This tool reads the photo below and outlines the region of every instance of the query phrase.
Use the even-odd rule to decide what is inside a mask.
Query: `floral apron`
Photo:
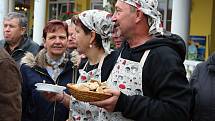
[[[93,121],[98,120],[99,110],[101,110],[102,109],[96,106],[92,105],[91,105],[88,103],[76,100],[75,98],[71,96],[72,99],[70,101],[70,119],[73,119],[73,121]],[[84,68],[79,70],[80,75],[78,80],[77,83],[82,83],[86,82],[91,79],[100,80],[101,80],[101,69],[105,56],[105,54],[101,59],[100,61],[97,69],[94,69],[88,72],[84,71],[88,63],[88,61],[85,65]]]
[[[146,59],[150,51],[151,50],[146,50],[142,57],[140,62],[136,62],[128,60],[121,58],[121,53],[120,55],[115,66],[110,75],[107,81],[107,84],[113,88],[120,90],[123,93],[127,95],[143,95],[142,85],[142,69],[144,65]],[[121,112],[115,112],[111,113],[106,111],[105,109],[101,109],[99,114],[100,116],[99,121],[128,121],[130,120],[122,116]]]

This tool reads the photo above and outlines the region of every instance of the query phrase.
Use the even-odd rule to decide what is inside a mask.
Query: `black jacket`
[[[196,91],[195,99],[195,103],[193,112],[193,121],[215,121],[215,80],[215,52],[212,56],[211,55],[207,61],[197,65],[190,79],[190,84],[193,89],[194,87],[195,93]]]
[[[22,38],[21,42],[18,47],[15,48],[13,52],[9,53],[14,60],[15,60],[18,65],[20,65],[21,58],[24,57],[26,52],[30,52],[34,55],[35,55],[39,52],[40,48],[39,45],[26,36],[23,36],[23,40]],[[5,40],[1,40],[0,43],[0,47],[4,47],[7,51],[8,45],[8,44]]]
[[[143,78],[142,77],[143,88],[142,86],[144,96],[134,95],[136,96],[128,96],[125,94],[121,94],[119,98],[116,106],[114,111],[120,111],[124,117],[139,121],[189,121],[189,113],[192,94],[188,81],[186,77],[186,72],[183,64],[185,57],[186,49],[184,41],[180,37],[176,35],[171,34],[164,36],[158,35],[153,37],[153,39],[135,48],[130,48],[127,42],[123,43],[122,54],[121,53],[122,58],[131,60],[139,62],[144,52],[149,49],[151,50],[148,56],[144,65],[142,74]]]

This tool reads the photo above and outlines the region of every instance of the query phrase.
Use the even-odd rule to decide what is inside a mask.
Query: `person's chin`
[[[65,52],[65,50],[61,49],[57,49],[53,50],[53,53],[60,54],[61,54]]]
[[[12,39],[7,37],[4,37],[5,41],[10,42],[12,41]]]
[[[52,54],[58,57],[64,56],[63,55],[63,53],[61,52],[55,52]]]

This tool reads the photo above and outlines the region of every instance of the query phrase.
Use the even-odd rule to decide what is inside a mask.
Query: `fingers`
[[[90,102],[90,104],[95,105],[99,107],[103,108],[110,112],[112,112],[113,111],[115,107],[117,102],[120,95],[120,91],[116,90],[107,89],[106,88],[105,93],[111,93],[113,96],[105,100],[101,101],[94,102]]]
[[[103,108],[110,112],[112,112],[114,110],[116,102],[117,102],[116,99],[117,101],[116,97],[112,97],[107,99],[106,100],[94,102],[90,102],[90,104],[95,105],[99,107]]]
[[[56,101],[58,101],[59,98],[62,97],[61,95],[56,93],[50,92],[42,92],[43,97],[47,100],[51,102]]]

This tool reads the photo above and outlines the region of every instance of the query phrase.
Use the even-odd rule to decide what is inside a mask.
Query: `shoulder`
[[[28,70],[32,70],[32,67],[31,67],[26,64],[22,64],[20,67],[20,71],[23,72],[27,71]]]
[[[26,50],[27,49],[26,51],[32,52],[35,56],[37,53],[38,51],[39,53],[40,48],[39,44],[38,44],[35,42],[30,38],[24,38],[26,39],[25,46],[27,46]]]
[[[204,79],[204,76],[208,75],[206,74],[207,72],[207,63],[205,62],[201,62],[203,63],[198,64],[195,68],[190,78],[190,82],[191,86],[195,85],[199,80],[201,81],[200,77],[201,79],[202,75]]]
[[[115,63],[119,55],[119,52],[117,51],[113,51],[105,57],[103,65],[107,66],[111,66],[115,65]]]
[[[167,64],[165,65],[174,64],[180,63],[182,64],[184,60],[181,57],[175,50],[170,47],[166,46],[162,46],[155,48],[150,51],[150,56],[154,62],[155,60],[157,64],[158,60],[160,62],[158,63]]]
[[[5,43],[5,40],[0,40],[0,47],[4,47]]]
[[[0,60],[3,59],[11,59],[10,55],[8,54],[4,48],[0,48]]]

